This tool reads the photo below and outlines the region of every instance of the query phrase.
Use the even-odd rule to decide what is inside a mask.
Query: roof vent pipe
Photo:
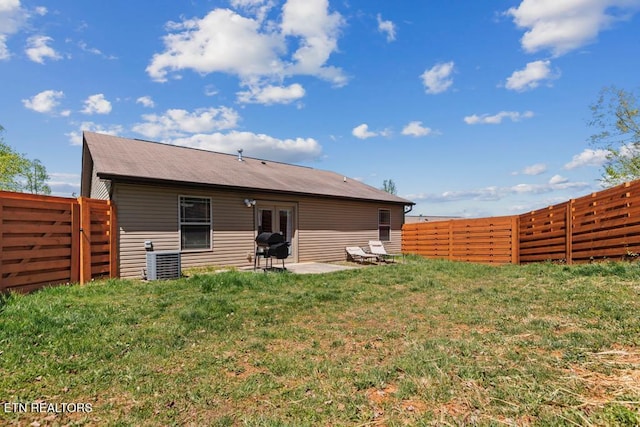
[[[243,155],[242,157],[243,149],[239,149],[237,150],[238,154],[238,161],[242,162],[243,160]]]

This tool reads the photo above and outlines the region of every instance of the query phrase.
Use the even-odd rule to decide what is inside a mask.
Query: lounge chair
[[[357,261],[364,264],[364,261],[374,262],[375,261],[379,261],[379,256],[374,254],[367,253],[360,247],[346,247],[345,249],[347,253],[347,258],[351,258],[352,260]]]
[[[372,254],[376,255],[385,262],[389,259],[393,262],[395,262],[395,258],[402,256],[402,254],[389,254],[386,250],[382,242],[380,241],[375,241],[371,240],[373,241],[369,241],[369,247]]]

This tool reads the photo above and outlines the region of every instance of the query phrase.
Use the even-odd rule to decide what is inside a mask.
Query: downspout
[[[413,210],[414,205],[412,204],[413,205],[409,205],[408,204],[409,208],[408,210],[404,210],[404,215],[408,214],[409,213]],[[406,204],[405,207],[407,206]]]

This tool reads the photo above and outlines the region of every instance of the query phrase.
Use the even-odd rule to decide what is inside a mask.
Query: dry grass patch
[[[576,396],[581,400],[580,408],[600,408],[612,402],[633,407],[640,407],[640,356],[640,351],[633,348],[620,349],[602,351],[588,355],[586,362],[579,364],[571,364],[566,370],[566,380],[575,384],[585,390]]]

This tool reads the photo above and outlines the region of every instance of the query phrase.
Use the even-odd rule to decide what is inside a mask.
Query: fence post
[[[453,220],[449,220],[448,223],[448,231],[449,235],[448,244],[448,260],[452,260],[454,259],[453,254]]]
[[[565,257],[567,264],[573,264],[572,242],[573,238],[573,205],[576,199],[570,199],[567,203],[565,209],[565,248],[566,253]]]
[[[81,197],[78,199],[80,206],[80,219],[81,217],[80,226],[80,283],[83,284],[90,282],[92,274],[91,273],[91,218],[90,209],[88,201]]]
[[[109,250],[110,262],[109,260],[110,269],[109,274],[111,278],[119,277],[118,253],[117,248],[118,248],[117,241],[118,231],[116,215],[116,207],[112,201],[108,201],[110,226],[109,231]]]
[[[80,206],[77,200],[73,200],[71,203],[71,272],[70,276],[72,284],[80,281],[80,258],[81,260],[80,247],[81,244],[80,239],[82,238],[81,231],[82,226],[80,220]]]
[[[519,264],[519,216],[513,215],[511,219],[511,264]]]

